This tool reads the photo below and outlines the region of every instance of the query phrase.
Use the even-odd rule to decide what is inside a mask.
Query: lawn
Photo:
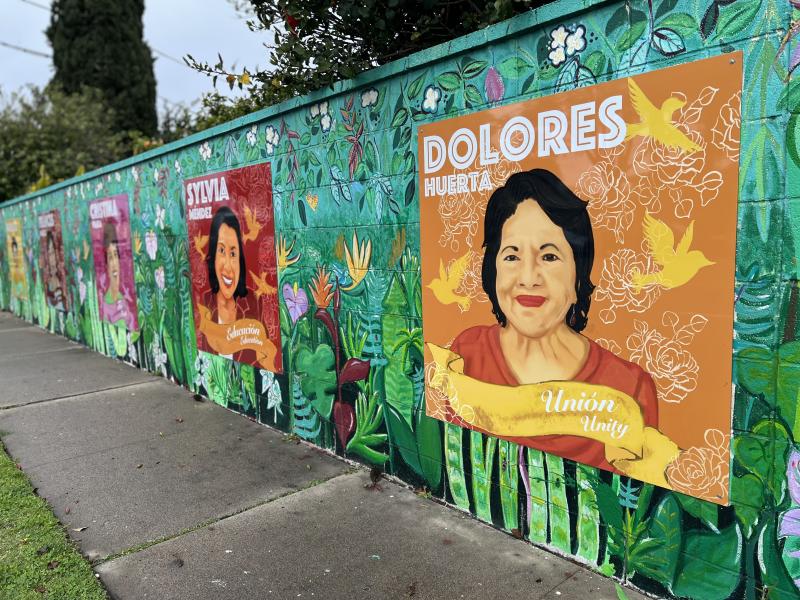
[[[69,540],[63,527],[53,514],[48,504],[35,494],[28,479],[7,454],[0,442],[0,600],[48,600],[107,600],[107,595],[88,563]]]

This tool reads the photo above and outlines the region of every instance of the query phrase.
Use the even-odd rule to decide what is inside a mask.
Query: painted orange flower
[[[667,467],[666,477],[672,488],[676,491],[697,497],[722,502],[727,502],[730,452],[729,446],[730,436],[724,434],[716,429],[708,429],[705,434],[706,447],[692,447],[684,451]]]
[[[314,211],[316,211],[318,204],[319,199],[318,195],[307,194],[306,199],[307,202],[310,208]]]
[[[328,307],[333,297],[333,284],[329,273],[320,265],[318,265],[316,276],[312,277],[312,281],[310,289],[312,297],[318,308],[324,309]]]

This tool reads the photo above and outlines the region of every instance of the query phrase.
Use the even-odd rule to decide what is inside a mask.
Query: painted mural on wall
[[[7,257],[9,268],[9,278],[11,295],[13,299],[24,301],[28,299],[28,286],[25,262],[25,253],[23,243],[23,233],[21,223],[19,219],[8,219],[5,224]]]
[[[38,223],[40,247],[40,271],[42,275],[44,291],[48,305],[59,311],[67,310],[69,298],[66,293],[66,277],[61,226],[60,211],[56,209],[38,214]]]
[[[272,372],[281,372],[280,329],[278,318],[277,274],[270,163],[266,163],[187,180],[184,184],[188,234],[191,240],[190,255],[195,319],[198,349],[226,356],[242,363],[258,366]]]
[[[738,160],[712,141],[713,120],[702,116],[740,110],[742,53],[734,53],[421,126],[419,132],[423,304],[429,415],[540,450],[723,504],[728,502],[731,422],[731,361],[721,348],[732,348],[735,253],[735,231]],[[675,465],[689,448],[711,448],[720,454],[718,468],[700,491],[685,482]],[[708,290],[730,290],[728,301]]]
[[[800,99],[797,74],[800,11],[785,0],[657,0],[646,2],[583,3],[577,15],[571,2],[528,14],[515,22],[409,60],[347,84],[208,132],[202,139],[182,142],[136,157],[136,162],[79,178],[0,208],[0,220],[20,222],[29,300],[12,299],[7,227],[0,226],[0,306],[94,349],[161,375],[248,417],[400,477],[423,495],[432,495],[518,537],[576,557],[607,575],[617,575],[659,596],[679,598],[800,598],[800,488],[798,472],[800,341],[797,241],[800,231]],[[422,295],[430,292],[421,275],[421,246],[417,142],[419,125],[617,79],[626,99],[626,77],[741,49],[744,74],[740,113],[732,105],[701,113],[712,132],[703,142],[739,165],[736,268],[733,295],[733,424],[731,445],[712,436],[683,453],[677,468],[689,495],[430,417],[426,414]],[[187,180],[267,162],[271,165],[278,277],[281,374],[198,349],[187,224],[184,185]],[[101,320],[91,245],[90,202],[122,194],[128,195],[139,330],[131,332]],[[62,220],[70,309],[62,313],[47,306],[36,214],[63,207]],[[685,347],[668,322],[649,320],[649,312],[635,314],[659,335],[647,339],[662,365],[694,351],[709,324]],[[583,192],[573,174],[552,169],[580,198],[607,191],[624,206],[636,185],[596,171]],[[717,202],[693,208],[691,217],[678,217],[668,186],[653,217],[670,225],[677,244],[691,221]],[[729,507],[698,499],[712,496],[726,446],[731,449]],[[622,336],[612,352],[650,373],[660,395],[664,378],[641,364]],[[624,246],[646,255],[650,250],[627,245],[643,228],[642,206],[624,233]],[[603,280],[598,279],[586,331],[604,322],[594,311],[614,298],[598,299]],[[691,401],[694,390],[680,403],[660,403],[658,417]],[[669,91],[640,86],[654,103]],[[593,223],[593,233],[616,241],[612,230]],[[666,301],[679,290],[662,290],[654,305]],[[627,310],[617,309],[614,327],[625,321]],[[705,292],[730,298],[730,288]],[[679,329],[694,314],[679,314]],[[693,245],[703,242],[696,223]],[[480,219],[472,235],[481,237]]]
[[[91,221],[91,244],[94,260],[94,268],[96,279],[100,319],[114,325],[122,325],[130,331],[138,330],[138,321],[136,303],[128,201],[127,195],[121,194],[108,198],[103,198],[90,203],[89,210]]]

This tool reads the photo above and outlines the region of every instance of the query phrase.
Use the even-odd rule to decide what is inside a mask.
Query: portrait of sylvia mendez
[[[481,273],[482,287],[489,299],[495,323],[469,327],[456,336],[449,349],[463,360],[463,374],[476,380],[501,386],[518,386],[548,382],[578,382],[611,388],[630,396],[638,406],[645,426],[658,428],[658,409],[656,387],[652,378],[641,367],[614,354],[582,334],[587,322],[594,285],[590,278],[595,255],[594,240],[587,204],[573,193],[556,175],[543,168],[513,174],[489,197],[484,220],[483,255]],[[604,443],[579,435],[537,435],[533,431],[526,437],[500,436],[506,439],[589,465],[617,471],[607,460]]]

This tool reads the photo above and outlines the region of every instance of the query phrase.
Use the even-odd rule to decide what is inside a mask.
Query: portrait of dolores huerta
[[[495,190],[488,202],[484,222],[482,286],[490,301],[496,324],[470,327],[456,337],[450,349],[464,358],[464,374],[478,380],[499,385],[514,386],[552,381],[574,381],[611,387],[627,394],[639,404],[646,426],[657,427],[658,413],[656,388],[653,379],[639,366],[615,355],[581,333],[587,324],[593,286],[590,277],[595,253],[593,233],[586,203],[576,196],[556,175],[543,168],[512,174],[503,186]],[[568,435],[548,435],[507,439],[583,463],[615,471],[605,459],[604,444],[584,437]]]

